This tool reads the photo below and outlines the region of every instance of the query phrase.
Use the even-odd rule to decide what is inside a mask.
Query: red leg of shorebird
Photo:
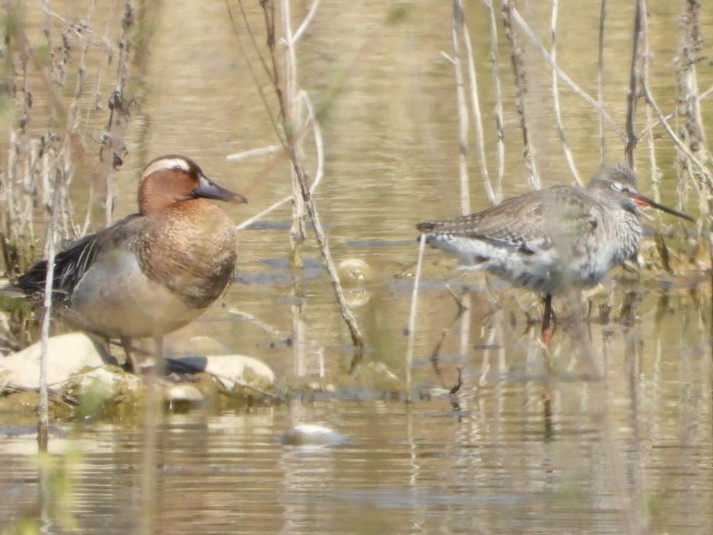
[[[554,316],[552,308],[552,296],[548,293],[545,297],[545,303],[541,331],[541,339],[546,348],[550,349],[555,327]]]

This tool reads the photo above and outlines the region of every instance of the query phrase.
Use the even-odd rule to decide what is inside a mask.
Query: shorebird
[[[466,269],[484,269],[499,276],[513,284],[545,295],[545,306],[541,331],[542,340],[548,347],[554,331],[552,304],[552,296],[573,288],[587,288],[598,284],[612,268],[635,256],[642,233],[639,206],[653,208],[692,221],[687,215],[659,204],[637,192],[635,174],[623,165],[604,166],[585,188],[574,186],[557,186],[509,198],[497,205],[476,213],[446,220],[421,222],[416,226],[426,237],[427,243],[458,257]]]
[[[223,292],[234,272],[237,253],[236,227],[226,213],[209,199],[241,203],[247,202],[245,198],[212,182],[195,162],[185,156],[167,155],[153,160],[144,167],[138,193],[139,211],[94,234],[86,236],[71,244],[55,257],[52,288],[54,309],[69,325],[108,339],[119,339],[127,357],[127,369],[137,370],[131,354],[131,339],[153,337],[156,343],[157,357],[162,358],[162,337],[188,324],[204,312]],[[23,295],[36,305],[43,303],[48,264],[44,259],[17,279],[13,285],[3,288],[4,292]]]

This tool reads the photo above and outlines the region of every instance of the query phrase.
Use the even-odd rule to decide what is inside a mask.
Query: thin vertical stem
[[[553,63],[548,51],[542,44],[528,24],[520,15],[512,3],[508,1],[507,8],[506,28],[513,23],[516,23],[530,41],[540,52],[548,63],[555,68],[559,79],[565,83],[569,88],[600,113],[609,129],[615,132],[618,137],[624,142],[627,138],[613,119],[607,115],[605,109],[593,98],[586,92],[568,75]]]
[[[296,101],[296,84],[294,88],[295,93],[291,96],[286,95],[286,89],[291,87],[289,82],[284,82],[285,75],[280,65],[276,44],[275,23],[275,10],[273,0],[261,0],[260,4],[263,9],[267,35],[267,42],[272,64],[271,78],[277,95],[283,121],[282,126],[285,135],[284,149],[290,160],[299,188],[299,193],[311,222],[319,248],[321,257],[338,304],[340,312],[350,332],[354,349],[351,370],[353,371],[362,360],[364,348],[363,336],[344,296],[337,272],[309,186],[309,177],[303,166],[303,158],[300,146],[304,132],[314,120],[300,124],[296,124],[290,104]],[[287,71],[296,82],[296,62]],[[292,56],[288,52],[287,61],[294,59],[294,48]],[[291,32],[286,38],[291,39]],[[283,17],[283,22],[287,19]]]
[[[497,176],[495,194],[495,201],[499,203],[502,199],[502,194],[505,166],[505,147],[504,138],[502,93],[498,55],[498,41],[497,24],[492,0],[484,0],[485,5],[488,12],[490,49],[490,59],[494,91],[494,97],[495,101],[494,105],[497,139]]]
[[[470,99],[476,136],[476,145],[480,170],[487,196],[491,203],[495,204],[500,201],[500,192],[493,189],[488,169],[485,148],[485,142],[481,108],[479,98],[477,74],[471,37],[466,23],[464,9],[461,0],[453,0],[458,3],[461,16],[458,25],[459,33],[464,43],[467,62],[470,93]],[[466,212],[470,212],[470,206]]]
[[[415,340],[415,332],[418,304],[418,297],[422,267],[423,255],[425,249],[426,237],[425,233],[420,235],[419,242],[418,257],[414,279],[408,323],[407,328],[408,335],[407,344],[405,370],[406,394],[406,402],[412,402],[412,370]]]
[[[292,145],[298,160],[303,160],[302,148],[300,143],[294,143],[293,139],[299,128],[300,121],[297,94],[297,59],[291,23],[291,11],[290,0],[280,0],[280,14],[282,33],[282,41],[285,47],[285,73],[284,80],[285,86],[282,94],[283,102],[282,112],[287,138]],[[304,201],[300,193],[300,188],[296,171],[291,169],[291,183],[293,195],[292,223],[290,233],[291,255],[290,254],[291,265],[295,268],[301,268],[302,264],[301,253],[301,246],[305,238],[304,220],[305,212]]]
[[[556,43],[559,0],[553,0],[552,4],[551,21],[551,43],[550,54],[552,62],[552,83],[553,105],[558,133],[562,146],[565,157],[571,172],[579,184],[583,187],[584,183],[577,171],[571,151],[567,143],[561,114],[559,96],[557,71],[556,66],[557,62],[556,55]]]
[[[51,320],[53,291],[56,229],[61,196],[63,177],[62,173],[56,173],[55,177],[52,210],[47,233],[47,267],[44,291],[43,313],[41,329],[40,369],[39,388],[38,423],[38,441],[39,451],[46,452],[48,447],[49,411],[47,373],[48,369],[49,333]],[[42,174],[50,174],[50,167],[49,156],[47,153],[42,160]]]
[[[503,18],[506,30],[506,34],[511,46],[511,60],[517,88],[517,111],[523,138],[524,154],[525,163],[530,172],[530,178],[531,186],[535,189],[541,189],[542,185],[536,162],[536,151],[529,132],[529,120],[526,101],[527,87],[524,65],[523,51],[520,45],[512,23],[513,15],[515,8],[510,0],[503,0]]]
[[[604,69],[604,43],[605,25],[607,13],[606,6],[606,0],[600,0],[599,32],[598,37],[597,81],[597,98],[599,109],[599,125],[600,147],[600,163],[603,164],[606,160],[606,143],[605,124],[604,105],[603,101],[604,97],[603,91]]]
[[[462,68],[459,33],[459,29],[463,24],[463,17],[462,6],[459,0],[453,0],[452,43],[454,54],[453,61],[456,80],[456,91],[459,127],[458,163],[461,204],[461,213],[466,214],[470,212],[470,202],[467,157],[469,123],[465,93],[465,83]]]
[[[630,69],[629,90],[627,98],[626,130],[625,156],[627,165],[633,170],[635,166],[634,152],[638,139],[635,130],[636,105],[638,100],[639,70],[640,52],[639,52],[642,29],[642,0],[635,0],[632,52]]]
[[[649,159],[649,164],[653,193],[653,197],[657,202],[660,201],[660,174],[657,163],[656,154],[656,149],[652,126],[653,122],[653,111],[648,101],[645,101],[646,137]],[[642,81],[644,85],[648,85],[651,53],[648,26],[648,18],[644,16],[643,23],[643,32],[642,36],[643,42],[643,46]],[[644,4],[644,10],[647,12],[645,2]]]
[[[103,145],[100,154],[104,163],[104,185],[105,191],[104,206],[105,226],[109,226],[112,221],[114,205],[113,179],[116,172],[121,166],[126,152],[125,140],[128,129],[129,115],[128,103],[126,102],[124,94],[129,75],[128,70],[131,45],[131,34],[135,21],[135,13],[133,0],[126,0],[124,16],[122,18],[122,36],[119,42],[119,56],[117,64],[117,81],[109,100],[110,115],[102,141]],[[106,148],[108,155],[103,154]]]

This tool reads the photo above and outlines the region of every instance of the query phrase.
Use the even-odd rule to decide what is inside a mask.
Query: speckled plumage
[[[574,186],[549,188],[510,198],[497,205],[480,212],[447,220],[420,223],[417,228],[426,235],[428,243],[458,257],[466,268],[487,270],[521,287],[546,294],[558,294],[569,288],[591,287],[601,281],[610,270],[636,254],[641,234],[637,204],[652,206],[682,217],[688,217],[656,204],[636,192],[636,178],[631,170],[621,165],[605,166],[585,188]]]

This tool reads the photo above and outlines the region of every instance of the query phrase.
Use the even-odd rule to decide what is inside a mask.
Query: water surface
[[[210,336],[225,350],[260,357],[276,371],[279,387],[311,385],[313,393],[288,396],[277,406],[216,413],[203,410],[167,415],[158,432],[156,525],[160,533],[661,533],[707,533],[713,529],[710,505],[713,483],[710,288],[701,278],[663,275],[649,238],[641,250],[651,263],[640,275],[619,270],[589,298],[585,320],[572,304],[556,302],[560,324],[550,356],[538,343],[539,298],[478,274],[450,281],[457,294],[469,288],[469,312],[460,316],[444,283],[454,276],[455,263],[427,250],[416,325],[411,404],[405,403],[407,326],[417,251],[415,222],[459,213],[457,116],[453,78],[450,4],[441,2],[391,4],[369,1],[346,5],[325,3],[299,47],[300,79],[319,111],[326,151],[325,178],[315,196],[335,259],[358,258],[368,262],[375,274],[368,286],[350,297],[368,346],[364,367],[350,377],[351,340],[338,314],[312,238],[305,244],[303,270],[289,271],[289,204],[241,233],[239,273],[223,299],[198,322],[169,337],[166,346],[177,354],[196,336]],[[141,108],[133,111],[126,161],[117,178],[117,218],[134,210],[137,175],[145,160],[167,152],[193,156],[212,178],[249,196],[250,205],[229,209],[239,223],[290,193],[288,166],[262,158],[233,163],[225,155],[277,143],[269,117],[278,113],[244,28],[239,43],[223,3],[162,2],[144,70],[149,94]],[[143,440],[141,417],[129,422],[58,423],[49,445],[61,462],[59,481],[72,482],[64,491],[53,488],[35,462],[34,429],[18,426],[13,414],[1,415],[0,525],[8,525],[25,516],[46,521],[54,532],[129,533],[138,530]],[[586,91],[595,94],[597,5],[561,2],[559,63]],[[535,52],[529,51],[530,102],[543,185],[570,184],[550,104],[550,74]],[[631,41],[630,3],[609,2],[605,87],[608,113],[623,126]],[[669,2],[651,7],[652,89],[667,111],[672,108],[679,4]],[[597,113],[564,88],[561,95],[566,134],[580,173],[586,178],[600,167]],[[500,27],[506,146],[506,195],[529,189],[513,100],[515,94],[504,32]],[[466,2],[482,93],[489,170],[496,169],[486,14],[480,2]],[[344,444],[319,447],[286,445],[279,438],[296,424],[324,424],[347,437]],[[672,172],[673,144],[662,135],[655,146],[664,177],[659,189],[662,199],[673,205],[677,186]],[[473,146],[469,164],[472,209],[488,207]],[[665,216],[661,220],[679,237],[669,240],[672,253],[684,260],[691,248],[680,236],[695,229]],[[521,6],[545,40],[550,6]],[[607,134],[607,160],[622,161],[624,151],[613,132]],[[643,145],[639,151],[642,193],[653,193]],[[122,9],[97,6],[94,17],[111,25]],[[262,17],[256,6],[244,5],[261,43]],[[249,58],[272,107],[267,112],[245,58]],[[702,64],[698,81],[703,89],[713,81],[713,73]],[[702,13],[702,34],[713,32],[713,13]],[[453,396],[447,394],[461,373],[463,384]],[[294,16],[304,16],[309,5],[295,4]],[[86,187],[90,179],[77,175],[76,188]]]

